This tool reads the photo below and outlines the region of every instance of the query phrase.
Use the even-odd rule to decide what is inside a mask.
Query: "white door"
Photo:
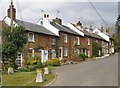
[[[39,50],[40,54],[40,58],[42,63],[46,62],[48,59],[48,50]]]
[[[59,59],[62,60],[63,58],[63,53],[62,52],[63,48],[61,46],[59,49]]]
[[[43,55],[44,59],[44,61],[45,63],[48,59],[48,50],[44,50],[44,57]]]

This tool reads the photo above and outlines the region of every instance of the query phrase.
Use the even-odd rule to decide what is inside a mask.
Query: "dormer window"
[[[28,41],[30,42],[34,42],[34,33],[33,32],[29,32],[28,35]]]
[[[64,34],[64,42],[67,43],[67,34]]]

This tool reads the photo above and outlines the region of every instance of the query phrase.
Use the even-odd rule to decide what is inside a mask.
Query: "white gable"
[[[42,26],[44,27],[55,34],[59,36],[59,30],[51,25],[50,22],[50,20],[48,19],[43,19],[43,23]],[[36,24],[41,25],[41,20]]]
[[[70,23],[69,23],[66,25],[72,29],[72,30],[76,32],[82,36],[84,36],[84,33],[79,30]]]
[[[109,36],[103,33],[98,29],[93,30],[93,33],[95,33],[102,37],[104,39],[109,42]]]
[[[6,16],[3,20],[9,27],[11,24],[11,18],[10,18]],[[15,26],[15,27],[19,25],[13,20],[13,26]]]

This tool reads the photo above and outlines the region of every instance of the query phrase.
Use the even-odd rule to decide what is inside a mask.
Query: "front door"
[[[46,62],[48,59],[48,50],[39,50],[40,54],[40,58],[42,63]]]

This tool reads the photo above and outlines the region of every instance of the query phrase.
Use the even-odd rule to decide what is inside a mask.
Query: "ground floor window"
[[[51,57],[53,60],[56,56],[56,51],[55,50],[51,50]]]
[[[34,49],[33,48],[29,48],[29,55],[30,57],[34,57]]]
[[[68,53],[67,49],[68,48],[64,48],[64,56],[67,56],[67,51]]]

